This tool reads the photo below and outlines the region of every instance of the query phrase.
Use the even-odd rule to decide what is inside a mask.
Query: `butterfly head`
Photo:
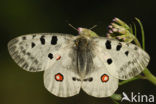
[[[98,35],[90,29],[78,27],[80,28],[77,29],[79,34],[83,36],[90,37],[98,37]]]

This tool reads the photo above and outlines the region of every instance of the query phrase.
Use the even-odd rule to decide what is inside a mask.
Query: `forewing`
[[[72,47],[68,47],[70,46],[66,47],[59,52],[61,52],[63,53],[60,59],[56,61],[53,65],[48,65],[50,66],[44,73],[44,84],[47,90],[51,93],[57,96],[62,97],[69,97],[78,94],[80,90],[81,86],[81,81],[76,79],[80,79],[80,78],[76,71],[77,71],[77,51]]]
[[[85,77],[82,84],[82,89],[88,94],[95,97],[108,97],[112,95],[117,90],[118,86],[118,79],[112,76],[111,75],[107,70],[107,68],[100,58],[97,56],[96,55],[93,59],[93,63],[90,70],[92,70],[92,72]],[[97,52],[96,54],[98,54]]]
[[[73,37],[72,35],[53,33],[42,33],[38,34],[31,34],[18,37],[12,40],[8,43],[8,49],[11,56],[17,64],[25,70],[28,71],[34,72],[46,70],[49,66],[48,67],[49,60],[50,62],[51,66],[55,61],[58,56],[59,58],[59,54],[56,54],[60,51],[59,50],[72,42]]]
[[[101,58],[101,59],[105,65],[107,70],[108,70],[110,74],[117,78],[124,80],[129,79],[137,75],[143,71],[148,64],[150,59],[149,55],[143,50],[137,46],[131,43],[120,42],[116,40],[113,40],[105,38],[99,37],[101,38],[94,38],[92,42],[95,44],[95,48],[99,54],[98,54]]]

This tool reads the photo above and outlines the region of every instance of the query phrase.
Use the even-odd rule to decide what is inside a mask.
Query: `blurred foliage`
[[[43,81],[43,72],[39,73],[30,73],[23,70],[16,65],[10,57],[7,50],[7,44],[9,40],[17,36],[30,33],[51,32],[68,33],[76,35],[78,33],[66,24],[70,23],[76,27],[85,27],[89,28],[95,25],[99,25],[93,30],[97,33],[102,36],[107,33],[107,26],[111,21],[113,17],[118,17],[122,19],[128,23],[132,21],[134,17],[138,17],[143,23],[146,36],[146,51],[150,54],[152,58],[150,63],[149,68],[154,75],[156,71],[154,70],[155,66],[154,62],[156,61],[155,52],[154,47],[155,49],[155,41],[152,35],[155,35],[155,20],[156,16],[155,15],[156,9],[154,0],[144,0],[140,1],[138,0],[134,1],[130,0],[127,1],[123,0],[118,1],[116,0],[102,1],[94,0],[82,0],[84,1],[76,0],[42,0],[0,0],[0,40],[0,83],[1,81],[0,90],[0,104],[48,104],[50,103],[53,104],[105,104],[103,103],[111,104],[113,103],[110,98],[104,98],[100,99],[89,96],[81,90],[80,94],[70,98],[59,98],[51,94],[44,88]],[[124,86],[122,86],[118,89],[117,93],[121,93],[124,91],[128,93],[132,92],[139,92],[145,94],[154,94],[156,88],[148,83],[147,81],[138,80],[130,83]]]

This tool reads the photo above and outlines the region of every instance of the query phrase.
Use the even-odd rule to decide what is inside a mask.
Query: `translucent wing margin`
[[[55,33],[40,33],[38,34],[30,34],[21,36],[16,38],[12,40],[8,43],[8,49],[11,56],[14,61],[21,67],[25,70],[27,71],[34,72],[46,70],[48,67],[49,61],[51,65],[55,62],[57,57],[59,56],[57,53],[59,50],[65,46],[65,44],[70,44],[70,40],[74,39],[72,35]]]
[[[97,51],[99,56],[101,56],[101,59],[107,68],[106,68],[110,74],[117,78],[124,80],[129,79],[137,75],[143,71],[148,64],[150,59],[149,55],[143,50],[137,46],[131,43],[128,43],[120,42],[116,40],[109,39],[101,37],[99,38],[94,38],[93,41],[94,45],[95,43],[95,48]]]

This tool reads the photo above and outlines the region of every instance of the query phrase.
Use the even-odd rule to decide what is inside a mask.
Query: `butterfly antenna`
[[[94,29],[94,28],[98,26],[96,25],[95,25],[91,27],[90,30]]]
[[[77,28],[76,29],[73,25],[69,24],[68,24],[70,27],[77,31],[78,31]]]

